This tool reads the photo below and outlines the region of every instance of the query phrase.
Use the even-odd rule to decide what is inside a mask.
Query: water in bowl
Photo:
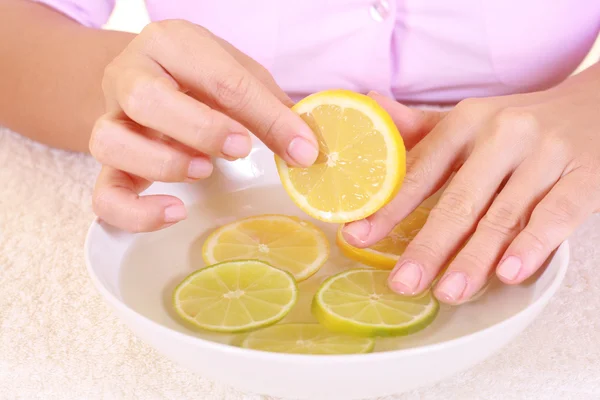
[[[336,225],[314,221],[301,212],[292,202],[280,186],[270,186],[247,189],[224,195],[215,196],[208,201],[188,208],[189,215],[187,219],[165,230],[138,236],[124,258],[120,278],[120,290],[123,301],[137,312],[167,327],[201,338],[235,345],[239,337],[235,335],[228,335],[192,330],[180,323],[171,306],[172,293],[176,285],[189,274],[205,266],[202,257],[202,245],[207,236],[216,228],[240,218],[255,215],[276,213],[296,216],[310,220],[325,231],[331,245],[331,254],[329,260],[315,276],[299,284],[300,294],[298,302],[294,309],[282,322],[316,322],[310,311],[312,297],[318,286],[326,277],[349,268],[362,267],[359,263],[347,259],[339,252],[335,244]],[[379,339],[375,351],[381,351],[413,347],[440,342],[465,335],[488,327],[509,317],[529,304],[534,293],[527,286],[509,287],[494,281],[486,292],[475,301],[458,307],[442,306],[439,315],[431,325],[422,331],[406,337]]]

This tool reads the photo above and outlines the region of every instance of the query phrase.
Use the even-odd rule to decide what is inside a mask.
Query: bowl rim
[[[84,247],[85,262],[87,271],[95,287],[112,307],[122,310],[158,330],[178,340],[190,345],[245,358],[252,357],[258,357],[266,361],[282,362],[280,361],[308,364],[316,362],[329,364],[336,363],[359,362],[363,363],[374,362],[407,356],[413,356],[439,350],[443,348],[459,346],[475,337],[484,335],[488,332],[510,324],[539,305],[543,307],[557,291],[565,277],[570,259],[570,247],[567,239],[555,250],[554,254],[564,253],[565,262],[560,265],[555,277],[545,291],[533,302],[523,309],[508,318],[480,330],[452,339],[436,343],[410,348],[361,354],[327,355],[310,355],[277,353],[240,347],[208,340],[177,331],[158,323],[133,309],[104,287],[95,274],[90,257],[91,238],[96,230],[101,228],[100,219],[96,216],[87,231]]]

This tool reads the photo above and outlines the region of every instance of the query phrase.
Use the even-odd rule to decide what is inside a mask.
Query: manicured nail
[[[226,139],[223,145],[222,149],[222,153],[227,156],[234,158],[241,158],[246,157],[249,153],[251,149],[251,141],[249,136],[241,134],[230,134]]]
[[[402,294],[409,295],[414,295],[419,286],[423,274],[421,266],[413,262],[408,261],[403,263],[399,269],[394,274],[391,278],[391,285],[393,290]]]
[[[188,178],[194,180],[209,177],[213,170],[213,166],[209,159],[198,157],[200,158],[194,158],[190,163],[188,169]]]
[[[308,167],[312,165],[317,158],[319,151],[317,146],[305,139],[301,137],[297,137],[292,140],[288,146],[287,151],[289,157],[299,165],[303,167]]]
[[[443,300],[451,302],[455,302],[461,299],[461,297],[466,288],[467,284],[467,279],[465,274],[461,272],[451,272],[442,279],[438,286],[436,290],[437,293]]]
[[[343,234],[350,243],[364,243],[369,235],[371,228],[371,223],[367,220],[363,219],[358,221],[353,222],[345,226],[342,231]]]
[[[176,204],[167,207],[164,211],[164,219],[165,223],[172,223],[180,221],[187,217],[187,212],[185,206],[180,204]]]
[[[497,274],[502,278],[509,281],[514,281],[518,276],[522,267],[522,261],[517,257],[513,256],[509,256],[501,262],[497,269]]]

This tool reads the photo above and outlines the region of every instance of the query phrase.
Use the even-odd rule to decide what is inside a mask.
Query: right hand
[[[138,196],[153,182],[191,182],[208,177],[213,169],[211,156],[233,160],[247,156],[251,149],[250,131],[292,166],[310,166],[317,158],[318,146],[311,130],[289,107],[293,104],[264,67],[223,40],[201,27],[185,21],[155,22],[147,26],[106,69],[102,84],[107,112],[95,124],[90,142],[90,152],[103,166],[94,190],[93,203],[95,213],[109,224],[134,232],[158,230],[186,218],[186,210],[181,200],[172,196],[162,195]]]

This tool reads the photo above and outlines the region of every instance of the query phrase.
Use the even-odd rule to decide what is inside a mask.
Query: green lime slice
[[[368,337],[383,336],[398,336],[411,334],[424,328],[434,320],[439,308],[438,302],[429,291],[417,297],[407,297],[396,294],[389,289],[387,282],[389,271],[365,269],[355,269],[340,273],[326,280],[316,292],[312,305],[312,310],[318,321],[331,331],[336,332]]]
[[[272,352],[298,354],[327,355],[356,354],[372,352],[376,341],[372,338],[365,338],[333,333],[319,324],[303,323],[296,324],[282,324],[273,326],[247,334],[240,347]]]
[[[174,309],[181,318],[195,327],[216,332],[233,333],[249,331],[274,324],[286,316],[295,304],[298,294],[296,283],[292,275],[258,260],[238,260],[216,264],[195,272],[183,280],[174,291],[173,300]]]

